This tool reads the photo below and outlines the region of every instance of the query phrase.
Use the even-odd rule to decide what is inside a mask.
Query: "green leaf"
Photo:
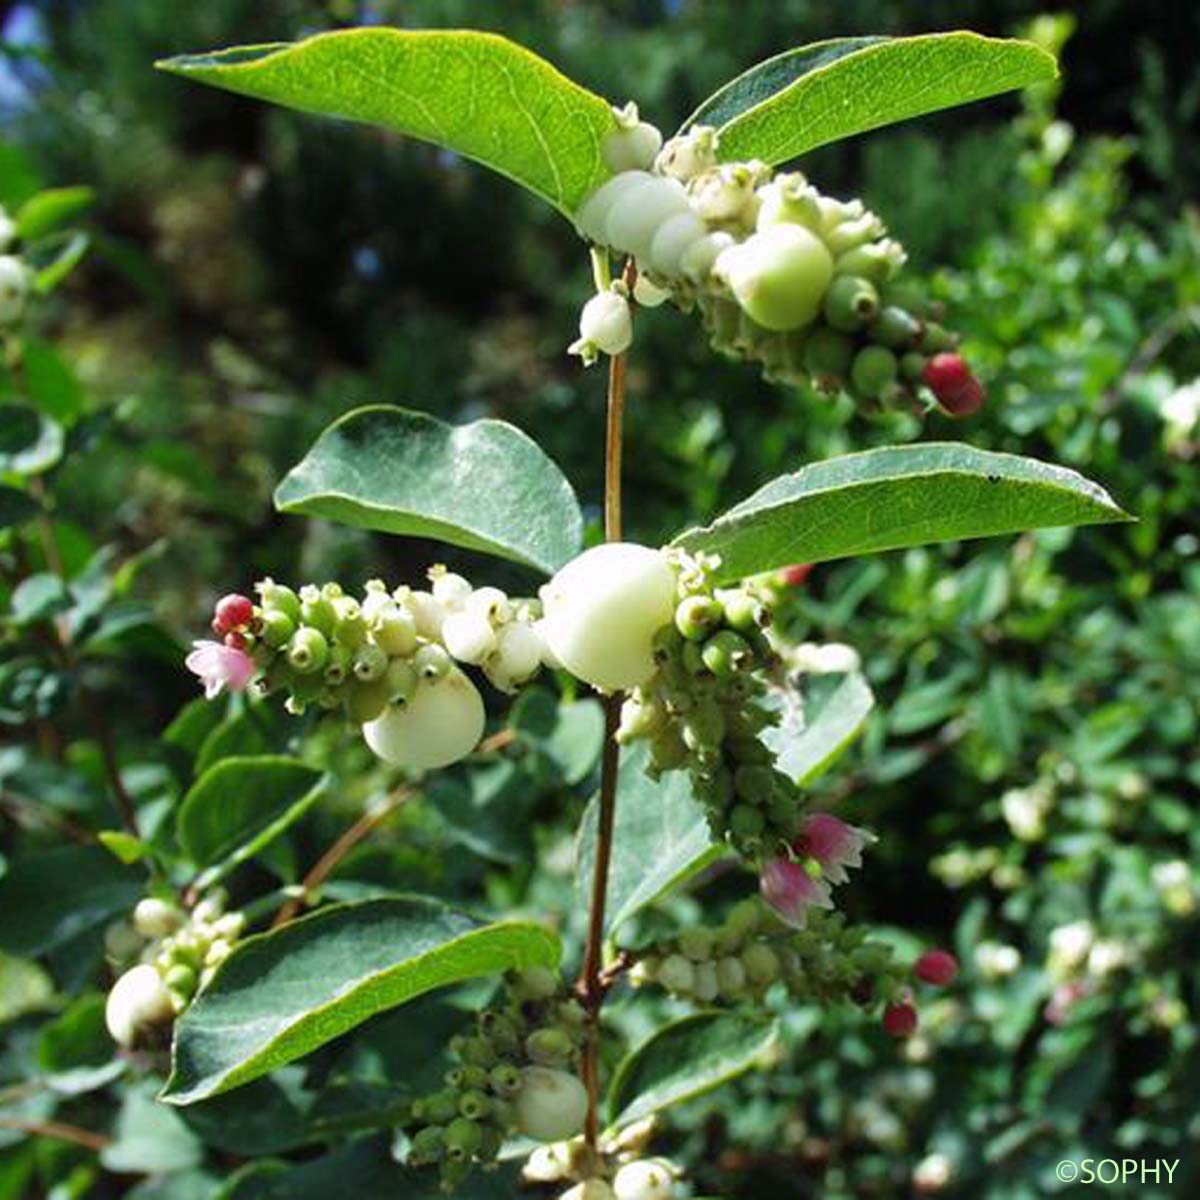
[[[37,501],[26,492],[10,486],[0,485],[0,530],[17,526],[37,515],[39,508]]]
[[[507,423],[489,419],[453,427],[426,414],[397,407],[373,406],[352,411],[325,430],[300,464],[293,468],[276,489],[275,504],[280,511],[308,515],[381,532],[429,538],[510,559],[552,573],[578,553],[582,538],[582,517],[570,483],[531,438]]]
[[[661,1028],[628,1054],[615,1071],[607,1102],[611,1126],[630,1124],[668,1107],[711,1090],[756,1066],[771,1053],[779,1033],[775,1020],[747,1017],[733,1013],[712,1011],[693,1014]]]
[[[775,692],[773,696],[781,711],[781,722],[763,732],[761,740],[777,754],[776,766],[800,784],[810,783],[831,767],[861,731],[874,704],[874,697],[864,677],[858,673],[805,676],[803,694],[791,690]]]
[[[306,111],[376,124],[441,145],[482,163],[530,189],[567,215],[609,174],[601,155],[603,138],[617,126],[609,103],[569,80],[548,63],[508,39],[483,31],[375,29],[327,32],[296,43],[274,43],[171,58],[157,64],[161,69],[238,93]]]
[[[39,411],[59,421],[70,422],[82,412],[85,404],[84,392],[66,359],[49,343],[35,338],[26,338],[22,345],[22,363],[28,396]]]
[[[722,856],[723,846],[713,843],[703,811],[693,799],[686,771],[672,771],[653,781],[645,772],[649,752],[644,744],[636,744],[622,753],[615,812],[613,843],[606,914],[606,931],[610,936],[624,921]],[[594,869],[599,808],[599,796],[590,801],[580,826],[576,874],[581,896],[586,897]]]
[[[35,290],[40,294],[48,294],[61,284],[72,272],[85,256],[90,248],[91,242],[87,234],[78,232],[63,240],[61,246],[47,264],[39,269],[35,277],[34,284]]]
[[[55,994],[54,982],[46,971],[37,963],[24,958],[12,956],[0,949],[0,1026],[32,1012],[52,1010],[58,1006]]]
[[[95,193],[92,188],[84,186],[73,186],[45,190],[33,196],[22,205],[16,216],[16,233],[22,239],[35,239],[55,230],[91,208],[95,201]]]
[[[240,943],[176,1025],[172,1072],[161,1098],[175,1104],[187,1104],[225,1091],[263,1075],[314,1050],[371,1017],[439,987],[482,976],[538,965],[556,968],[562,951],[557,936],[542,926],[517,920],[487,924],[436,901],[407,897],[334,906]]]
[[[929,443],[875,450],[828,459],[772,481],[705,527],[686,531],[674,540],[687,550],[721,555],[720,579],[731,580],[794,563],[811,563],[943,541],[1007,534],[1041,527],[1085,525],[1130,519],[1099,486],[1068,469],[1030,459],[979,450],[956,443]]]
[[[138,1173],[155,1174],[182,1170],[199,1165],[203,1158],[203,1147],[198,1137],[189,1130],[178,1113],[155,1102],[152,1080],[131,1088],[125,1093],[112,1142],[101,1151],[100,1162],[110,1171],[125,1174]]]
[[[176,832],[182,850],[200,868],[222,863],[232,865],[253,856],[299,818],[320,795],[328,779],[321,772],[297,760],[279,756],[248,756],[225,758],[204,772],[185,796],[177,813]]]
[[[71,597],[67,587],[57,575],[44,572],[26,577],[13,591],[10,602],[11,618],[17,625],[28,625],[49,619],[65,611],[71,604]]]
[[[0,948],[24,957],[38,956],[131,910],[143,892],[141,877],[118,862],[108,851],[98,846],[69,846],[29,855],[14,861],[0,881]]]
[[[98,841],[123,864],[130,865],[146,857],[151,851],[149,844],[132,834],[119,830],[103,830],[97,834]]]
[[[819,146],[906,119],[985,98],[1056,77],[1055,58],[1030,42],[987,38],[970,32],[950,32],[906,38],[861,37],[829,40],[790,50],[757,64],[709,97],[687,120],[685,128],[698,123],[717,127],[720,137],[719,156],[726,161],[760,158],[772,165],[785,162]]]

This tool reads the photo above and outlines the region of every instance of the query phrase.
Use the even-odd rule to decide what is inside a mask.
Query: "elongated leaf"
[[[720,156],[727,161],[760,158],[771,164],[782,163],[821,145],[930,112],[979,100],[1054,77],[1058,69],[1052,56],[1030,42],[986,38],[970,32],[951,32],[906,38],[859,37],[829,40],[790,50],[757,64],[707,99],[685,123],[717,126],[720,136]]]
[[[632,1123],[679,1102],[707,1092],[749,1070],[769,1054],[778,1036],[776,1021],[716,1011],[695,1013],[661,1028],[628,1055],[616,1069],[607,1101],[611,1125]]]
[[[185,796],[177,815],[176,832],[181,848],[198,867],[208,867],[224,861],[239,862],[249,858],[301,816],[318,797],[326,780],[319,771],[296,760],[278,756],[229,757],[206,770]]]
[[[810,465],[793,474],[777,478],[705,527],[686,531],[675,542],[688,550],[721,555],[720,578],[734,579],[793,563],[811,563],[943,541],[999,535],[1044,527],[1081,525],[1130,520],[1102,488],[1069,469],[1021,457],[982,451],[954,443],[927,443],[847,455]]]
[[[787,691],[774,694],[781,709],[781,723],[764,731],[761,738],[777,755],[776,766],[801,784],[810,783],[830,768],[861,731],[874,704],[874,697],[864,677],[857,673],[806,677],[804,694]]]
[[[420,412],[384,405],[355,409],[326,429],[300,464],[291,470],[276,489],[275,504],[281,511],[319,517],[381,532],[425,537],[503,557],[551,573],[578,553],[582,537],[582,516],[569,482],[535,443],[517,428],[497,420],[481,420],[456,428]]]
[[[722,856],[722,846],[713,843],[702,808],[693,800],[686,771],[669,772],[656,781],[644,774],[649,755],[644,744],[637,744],[622,753],[615,812],[614,835],[606,915],[606,931],[610,936],[624,921]],[[587,895],[594,867],[599,808],[599,797],[592,798],[581,822],[577,852],[577,878],[582,897]]]
[[[417,31],[380,28],[329,32],[299,42],[250,46],[173,58],[159,63],[161,69],[235,92],[309,112],[322,113],[380,125],[441,145],[478,161],[532,190],[567,215],[608,175],[600,150],[603,137],[617,126],[609,103],[569,80],[543,59],[501,36],[477,31]]]
[[[562,950],[556,936],[542,926],[516,921],[485,924],[438,901],[409,898],[376,900],[334,906],[240,943],[176,1025],[172,1072],[161,1098],[176,1104],[187,1104],[248,1082],[306,1054],[371,1017],[439,987],[481,976],[537,965],[556,967]]]
[[[98,846],[68,846],[16,859],[0,880],[0,949],[25,957],[43,954],[103,925],[132,909],[142,892],[142,875],[118,862],[108,851]]]
[[[22,205],[16,216],[17,234],[24,239],[35,239],[55,230],[90,209],[96,200],[93,188],[82,186],[46,189],[32,197]]]

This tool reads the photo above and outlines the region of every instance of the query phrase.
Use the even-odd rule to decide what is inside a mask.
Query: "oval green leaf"
[[[297,760],[279,756],[242,756],[225,758],[204,772],[185,796],[177,813],[176,832],[181,849],[199,869],[221,864],[232,866],[254,855],[301,816],[320,795],[327,779],[321,772]]]
[[[617,126],[611,106],[602,98],[576,84],[534,53],[498,35],[479,31],[372,28],[323,33],[298,42],[241,47],[168,59],[156,64],[163,70],[234,92],[304,111],[380,125],[445,147],[484,164],[533,191],[568,216],[609,174],[601,155],[602,139]]]
[[[613,845],[608,887],[605,930],[610,935],[631,916],[681,884],[723,855],[724,847],[713,842],[703,810],[693,799],[687,772],[673,770],[654,780],[645,773],[649,751],[639,742],[622,752],[614,819]],[[599,807],[598,795],[590,801],[580,826],[576,857],[576,875],[584,904],[594,869]]]
[[[1054,57],[1030,42],[992,38],[960,31],[903,38],[861,37],[829,40],[790,50],[757,64],[709,97],[685,122],[684,129],[695,124],[713,125],[720,131],[720,158],[729,161],[759,158],[773,165],[785,162],[821,145],[927,113],[975,101],[1052,78],[1058,73]]]
[[[865,678],[857,672],[847,674],[809,675],[803,679],[803,690],[778,689],[771,694],[780,711],[780,723],[765,730],[761,736],[764,743],[777,754],[776,766],[801,785],[811,783],[831,767],[860,733],[874,704],[874,697]]]
[[[486,924],[438,901],[416,898],[374,900],[334,906],[240,943],[175,1026],[172,1072],[161,1098],[180,1106],[229,1090],[307,1054],[377,1014],[443,986],[512,969],[558,965],[562,949],[555,934],[540,925],[515,920]]]
[[[32,240],[54,231],[89,210],[95,203],[95,191],[87,185],[46,189],[27,200],[18,211],[16,217],[17,235],[23,239]]]
[[[710,1011],[693,1014],[660,1028],[625,1058],[616,1070],[608,1097],[608,1111],[611,1125],[623,1126],[711,1090],[755,1067],[772,1052],[778,1037],[778,1024],[771,1019],[752,1018],[729,1012]]]
[[[303,460],[286,475],[274,493],[279,511],[309,515],[380,532],[429,538],[513,560],[551,574],[578,553],[582,543],[582,517],[572,487],[558,468],[527,435],[505,422],[487,419],[453,427],[427,414],[391,406],[371,406],[352,411],[326,429]]]
[[[846,455],[812,464],[791,475],[780,476],[705,527],[684,531],[674,542],[690,551],[720,555],[719,578],[728,581],[794,563],[812,563],[944,541],[1000,535],[1045,527],[1082,525],[1130,520],[1102,488],[1069,469],[1021,457],[984,451],[953,443],[929,443]]]

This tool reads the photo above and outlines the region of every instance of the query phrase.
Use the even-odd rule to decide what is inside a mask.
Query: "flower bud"
[[[608,543],[588,550],[561,569],[541,590],[546,612],[541,624],[543,636],[552,653],[572,673],[596,687],[613,690],[631,688],[645,682],[654,672],[653,637],[658,630],[672,621],[676,586],[674,569],[659,551],[628,543]]]
[[[956,353],[938,353],[928,360],[923,369],[923,379],[933,392],[940,407],[950,415],[959,416],[969,415],[979,409],[984,399],[983,389],[962,357]]]
[[[639,1160],[625,1164],[617,1170],[613,1183],[613,1191],[617,1200],[670,1200],[674,1193],[674,1174],[667,1165],[657,1160]]]
[[[701,172],[715,167],[718,137],[715,128],[698,125],[666,142],[654,161],[654,169],[663,175],[685,182]]]
[[[171,1021],[175,1015],[170,994],[159,972],[150,964],[140,964],[127,971],[118,979],[109,993],[106,1004],[106,1022],[109,1032],[117,1043],[127,1048],[133,1046],[143,1032]]]
[[[538,1141],[557,1142],[574,1136],[582,1130],[588,1106],[587,1092],[578,1078],[564,1071],[538,1066],[524,1068],[522,1087],[513,1100],[518,1125],[522,1133]]]
[[[478,665],[498,647],[496,634],[490,622],[483,615],[469,611],[462,611],[448,616],[443,624],[442,637],[446,649],[450,655],[462,662]]]
[[[833,276],[833,260],[822,241],[810,231],[796,225],[775,225],[724,251],[714,266],[714,273],[726,282],[743,309],[753,320],[766,329],[781,332],[802,328],[814,321]]]
[[[485,710],[476,686],[456,667],[439,680],[421,682],[409,703],[390,707],[379,717],[363,726],[364,737],[372,751],[386,762],[413,770],[428,770],[449,765],[472,752],[481,739],[485,724]]]
[[[134,910],[132,919],[135,929],[147,939],[157,939],[165,937],[173,933],[184,924],[184,916],[178,907],[155,897],[147,897],[138,902]]]

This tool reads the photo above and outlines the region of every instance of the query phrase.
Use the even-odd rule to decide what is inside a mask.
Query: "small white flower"
[[[613,356],[626,352],[632,342],[632,318],[628,299],[615,290],[596,294],[585,304],[580,316],[580,338],[569,347],[569,353],[579,355],[587,366],[593,364],[601,352]]]
[[[1050,971],[1059,974],[1069,973],[1083,964],[1086,959],[1095,939],[1095,929],[1091,922],[1084,918],[1055,928],[1051,931],[1049,939],[1050,950],[1048,964]]]
[[[1134,957],[1133,949],[1128,943],[1115,939],[1102,939],[1096,941],[1091,948],[1087,960],[1088,973],[1097,976],[1104,976],[1112,973],[1131,963]]]
[[[11,324],[20,318],[24,310],[31,283],[31,271],[21,259],[12,255],[0,255],[0,325]]]
[[[1171,860],[1154,864],[1151,870],[1151,876],[1155,887],[1162,891],[1190,886],[1191,880],[1191,870],[1187,862],[1183,860]]]
[[[1003,794],[1001,801],[1002,814],[1014,835],[1022,841],[1031,842],[1039,841],[1045,834],[1045,820],[1051,804],[1049,793],[1045,790],[1033,787],[1021,789],[1011,789]]]
[[[922,1159],[915,1167],[913,1173],[913,1183],[918,1191],[924,1193],[934,1193],[942,1191],[950,1184],[953,1174],[953,1165],[945,1154],[933,1153]]]
[[[980,942],[975,951],[975,961],[980,971],[985,977],[994,979],[1007,977],[1016,973],[1021,964],[1021,956],[1016,947],[992,941]]]
[[[1161,413],[1170,433],[1178,437],[1188,437],[1200,420],[1200,378],[1176,389],[1163,400],[1161,406]]]

